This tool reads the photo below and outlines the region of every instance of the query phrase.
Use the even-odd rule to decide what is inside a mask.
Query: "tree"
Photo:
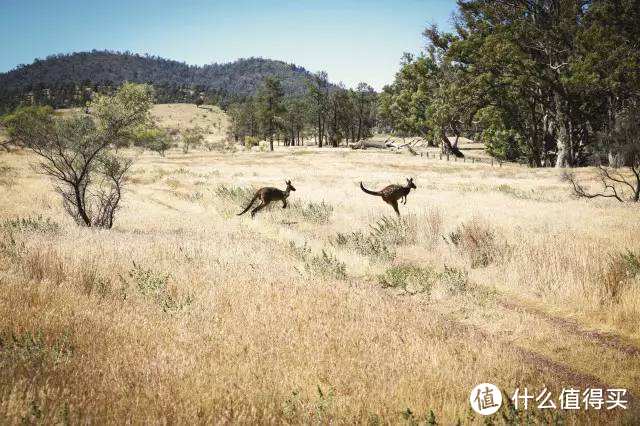
[[[204,135],[202,129],[196,127],[194,128],[190,128],[185,130],[182,135],[182,141],[183,153],[186,154],[188,153],[190,148],[199,147],[204,141]]]
[[[273,142],[274,136],[282,119],[284,108],[282,104],[284,93],[280,81],[275,77],[269,76],[264,79],[262,87],[258,93],[258,115],[263,135],[269,142],[270,151],[273,151]]]
[[[56,191],[61,195],[64,208],[78,224],[91,227],[111,228],[121,200],[126,175],[132,163],[130,159],[115,154],[113,148],[124,139],[131,137],[135,129],[150,122],[149,112],[153,99],[153,90],[149,85],[124,84],[113,96],[96,95],[90,106],[93,116],[78,113],[68,117],[56,116],[49,107],[21,107],[1,121],[12,138],[33,151],[40,159],[39,170],[54,180]]]
[[[613,154],[621,160],[622,168],[607,167],[600,164],[597,165],[597,177],[601,185],[601,190],[597,192],[590,192],[577,178],[574,173],[565,173],[563,178],[571,184],[574,195],[580,198],[613,198],[621,202],[640,202],[640,103],[634,103],[630,105],[619,115],[614,129],[601,133],[602,146],[602,154]]]
[[[167,150],[171,148],[172,144],[172,138],[166,130],[153,126],[141,128],[136,130],[134,134],[134,145],[143,148],[156,152],[161,156],[164,157]]]
[[[308,82],[308,96],[310,100],[312,114],[314,118],[319,147],[323,147],[323,136],[325,132],[325,121],[328,107],[329,87],[328,76],[326,72],[322,71],[315,74],[312,79]]]

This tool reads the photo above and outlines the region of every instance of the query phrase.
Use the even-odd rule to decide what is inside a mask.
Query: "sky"
[[[227,62],[240,58],[253,56],[280,60],[302,66],[311,71],[327,71],[332,82],[342,82],[348,87],[354,87],[363,80],[378,89],[392,81],[403,52],[418,53],[425,46],[421,32],[427,25],[436,24],[443,29],[451,29],[451,16],[455,9],[455,0],[327,0],[323,1],[239,0],[230,1],[198,0],[102,0],[0,0],[0,72],[5,72],[21,64],[28,64],[52,54],[105,49],[155,55],[196,65]]]

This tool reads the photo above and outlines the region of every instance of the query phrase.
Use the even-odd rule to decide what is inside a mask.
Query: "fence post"
[[[449,153],[446,154],[447,161],[449,161]]]
[[[442,160],[442,153],[439,154],[439,159]]]
[[[492,156],[491,161],[491,165],[493,168],[494,164],[494,160]]]

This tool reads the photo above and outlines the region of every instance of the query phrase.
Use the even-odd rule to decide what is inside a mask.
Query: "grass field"
[[[554,170],[448,162],[411,156],[405,153],[302,147],[267,153],[169,152],[164,159],[149,153],[139,154],[114,230],[107,231],[79,228],[66,217],[50,182],[30,169],[35,158],[20,151],[0,155],[0,416],[3,422],[189,423],[254,422],[291,423],[392,423],[436,421],[440,424],[485,422],[469,409],[469,391],[480,382],[495,383],[509,397],[517,387],[538,393],[546,386],[557,398],[563,388],[628,388],[631,400],[629,410],[531,410],[514,413],[504,406],[495,422],[524,422],[525,413],[537,423],[634,423],[640,414],[635,397],[640,394],[640,360],[639,209],[605,201],[574,201]],[[284,188],[285,177],[295,185],[288,210],[275,205],[255,216],[236,216],[255,188],[268,185]],[[418,189],[410,194],[400,221],[380,199],[360,192],[359,181],[374,189],[413,176]]]

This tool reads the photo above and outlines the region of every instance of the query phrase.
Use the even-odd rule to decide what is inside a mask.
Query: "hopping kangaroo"
[[[396,213],[400,216],[400,213],[398,207],[398,200],[403,199],[405,206],[407,197],[411,189],[418,189],[413,182],[413,178],[408,178],[406,186],[392,184],[384,188],[380,191],[372,191],[365,188],[361,181],[360,185],[361,189],[368,194],[382,197],[383,201],[392,206]]]
[[[259,198],[261,202],[258,206],[251,210],[251,218],[259,211],[268,205],[273,201],[281,200],[283,204],[282,208],[287,208],[287,199],[289,196],[291,191],[296,191],[296,189],[292,186],[291,181],[285,181],[287,190],[283,191],[273,187],[264,187],[258,190],[246,208],[240,213],[237,215],[239,216],[247,212],[251,208],[255,201]]]

